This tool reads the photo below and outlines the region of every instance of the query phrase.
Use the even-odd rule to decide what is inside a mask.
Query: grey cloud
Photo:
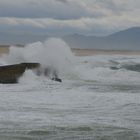
[[[131,4],[132,0],[98,0],[97,4],[98,2],[98,6],[99,5],[103,8],[111,11],[113,15],[114,14],[121,14],[126,11],[128,11],[132,8],[134,8]]]
[[[136,8],[139,9],[140,4],[140,0],[23,0],[3,0],[5,1],[0,1],[0,17],[13,17],[32,18],[47,18],[66,19],[77,19],[83,17],[88,17],[101,18],[110,14],[122,14],[127,11],[129,11]]]
[[[8,3],[0,4],[1,5],[0,12],[0,17],[12,17],[29,18],[48,18],[65,19],[74,19],[79,18],[83,16],[88,16],[88,13],[81,7],[77,4],[72,2],[67,4],[62,4],[68,2],[65,0],[45,0],[35,1],[32,0],[24,2],[18,4],[14,3],[15,4]]]
[[[55,0],[66,4],[67,2],[68,4],[68,0]]]
[[[0,1],[0,17],[11,17],[30,18],[47,18],[66,19],[77,19],[83,17],[95,17],[95,18],[104,16],[104,12],[101,10],[96,8],[96,4],[94,7],[94,2],[90,3],[92,4],[90,6],[87,1],[82,1],[76,0],[78,1],[70,0],[42,0],[38,1],[36,0],[32,0],[20,1],[16,3],[17,0],[15,0],[15,3],[9,2],[8,1],[1,3]]]
[[[140,11],[139,7],[140,5],[140,0],[23,0],[12,0],[16,2],[14,3],[8,0],[3,0],[5,1],[0,1],[0,26],[4,25],[9,27],[20,28],[24,27],[25,29],[34,28],[38,29],[42,31],[44,30],[49,33],[73,33],[78,32],[76,33],[95,34],[105,34],[122,29],[133,26],[140,26],[140,19],[139,15]],[[137,2],[137,4],[132,2]]]
[[[64,20],[48,18],[32,18],[34,19],[28,18],[0,18],[0,25],[4,25],[16,27],[31,27],[47,31],[49,33],[56,33],[56,34],[64,32],[67,33],[75,33],[75,32],[84,34],[96,34],[101,35],[109,33],[113,31],[118,31],[118,30],[127,28],[133,26],[140,26],[140,17],[133,18],[133,15],[125,16],[125,15],[123,16],[116,16],[100,18],[84,18],[68,20]]]

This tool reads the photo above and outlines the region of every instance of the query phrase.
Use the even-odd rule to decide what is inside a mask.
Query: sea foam
[[[0,59],[2,60],[3,64],[12,64],[26,62],[36,62],[41,64],[41,67],[42,69],[47,68],[55,69],[59,75],[63,75],[67,73],[72,69],[72,65],[74,64],[74,56],[70,48],[62,39],[56,38],[49,38],[49,39],[43,42],[36,42],[29,44],[25,45],[24,47],[12,46],[10,48],[9,54],[2,57],[4,58]]]

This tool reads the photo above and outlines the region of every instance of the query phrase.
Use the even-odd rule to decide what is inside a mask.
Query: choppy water
[[[49,80],[44,77],[35,76],[31,71],[27,71],[24,76],[20,79],[19,84],[12,84],[6,85],[0,84],[0,140],[72,140],[74,139],[79,140],[140,140],[140,66],[139,68],[140,60],[140,56],[92,56],[90,57],[77,57],[73,71],[67,75],[62,75],[63,82],[59,83]]]

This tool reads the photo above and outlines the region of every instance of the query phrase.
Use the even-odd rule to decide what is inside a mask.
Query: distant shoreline
[[[105,50],[91,49],[74,49],[73,47],[72,51],[75,55],[80,56],[85,56],[100,55],[140,55],[140,51],[136,51],[124,50]]]
[[[92,49],[81,49],[73,48],[71,49],[73,53],[77,56],[85,56],[100,55],[140,55],[140,51],[123,50],[106,50]],[[9,45],[0,45],[0,55],[9,53]],[[16,45],[19,46],[21,45]]]
[[[0,45],[0,55],[9,53],[9,46],[7,45]]]

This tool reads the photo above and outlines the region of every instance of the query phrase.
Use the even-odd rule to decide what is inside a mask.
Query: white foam
[[[92,80],[105,83],[119,83],[126,84],[124,83],[136,84],[140,82],[140,76],[139,72],[131,71],[123,69],[118,70],[114,70],[110,69],[110,67],[116,65],[117,63],[124,64],[124,63],[131,64],[140,62],[140,57],[136,56],[92,56],[88,57],[79,57],[79,64],[76,66],[77,76],[78,74],[77,79],[79,76],[81,80]],[[133,59],[133,63],[132,61]]]
[[[23,47],[12,46],[11,45],[9,54],[3,57],[2,59],[3,64],[12,64],[24,62],[35,62],[40,63],[42,68],[46,68],[55,69],[59,75],[64,75],[64,74],[69,72],[72,68],[72,66],[74,62],[74,56],[71,51],[69,46],[61,39],[57,38],[50,38],[44,42],[36,42],[31,44],[27,44],[27,45]]]
[[[0,85],[0,107],[1,115],[0,120],[1,124],[0,128],[3,129],[8,127],[11,132],[17,130],[32,130],[42,128],[49,130],[48,126],[57,126],[59,127],[64,125],[73,126],[77,125],[82,126],[89,126],[89,124],[93,126],[97,123],[97,124],[101,124],[101,128],[104,128],[104,125],[108,125],[111,130],[113,125],[121,128],[125,128],[124,130],[131,129],[135,131],[140,130],[139,119],[140,114],[139,107],[140,99],[139,88],[140,79],[139,72],[135,72],[126,70],[112,70],[108,67],[113,64],[110,60],[122,62],[123,57],[117,56],[92,56],[90,57],[78,57],[76,63],[77,65],[72,68],[76,70],[71,73],[74,76],[68,81],[60,83],[45,80],[45,78],[36,76],[32,71],[26,71],[23,77],[20,79],[19,84],[7,85]],[[40,48],[44,47],[41,42],[28,45],[26,45],[30,48],[23,48],[21,50],[16,47],[13,53],[15,56],[9,55],[6,62],[10,62],[10,57],[13,64],[16,60],[27,61],[32,61],[36,59],[40,62],[44,56],[34,57],[42,52]],[[119,91],[112,89],[105,93],[104,90],[96,89],[96,83],[98,88],[104,89],[104,84],[107,88],[111,87],[106,85],[108,82],[117,84],[118,86],[117,81],[120,85],[126,82],[130,82],[132,86],[136,83],[138,83],[138,88],[134,94],[128,92],[129,90],[124,91],[120,89]],[[87,84],[84,80],[93,80],[98,81],[98,83],[89,81]],[[102,129],[103,133],[107,133],[106,129]],[[136,60],[139,63],[140,58],[139,56]],[[17,57],[16,53],[22,54]],[[130,61],[128,57],[128,59],[124,61]],[[44,62],[43,64],[49,64]],[[117,128],[117,133],[119,130]],[[55,54],[61,53],[64,51]],[[135,61],[135,57],[134,58],[134,63]],[[81,81],[81,85],[79,84]],[[90,86],[88,85],[90,82]]]

